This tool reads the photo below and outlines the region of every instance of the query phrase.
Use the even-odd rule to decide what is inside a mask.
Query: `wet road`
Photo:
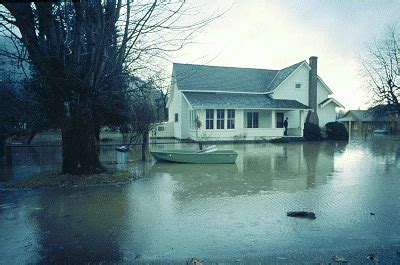
[[[143,178],[129,184],[87,188],[53,189],[30,191],[0,191],[0,264],[80,262],[136,262],[159,261],[183,262],[193,257],[209,262],[216,261],[246,262],[264,261],[276,263],[331,262],[333,255],[343,256],[351,263],[366,263],[368,254],[375,253],[382,263],[400,263],[400,227],[400,204],[398,199],[400,188],[400,142],[395,138],[377,136],[372,138],[353,140],[348,144],[327,142],[321,143],[255,144],[223,146],[236,149],[239,154],[236,165],[196,165],[131,162],[118,167],[129,169]],[[286,212],[297,210],[314,211],[317,217],[314,221],[287,217]],[[112,160],[115,154],[110,150],[105,150],[102,155]],[[133,155],[123,159],[138,161]]]

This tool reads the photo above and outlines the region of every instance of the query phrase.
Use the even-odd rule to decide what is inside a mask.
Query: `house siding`
[[[308,105],[308,90],[309,74],[309,70],[307,66],[303,64],[288,78],[273,92],[272,97],[275,99],[283,99],[296,100],[303,104]],[[301,83],[301,88],[295,88],[296,83]]]
[[[182,127],[181,129],[182,119],[181,115],[182,111],[182,93],[179,91],[175,82],[173,82],[172,89],[172,97],[171,101],[169,105],[169,121],[173,122],[174,137],[181,139],[182,137]],[[178,113],[178,122],[175,122],[175,113]]]
[[[327,99],[330,94],[326,87],[325,86],[320,80],[318,80],[317,85],[317,105],[326,99]]]
[[[189,132],[190,128],[189,119],[189,105],[187,101],[183,96],[181,92],[180,91],[181,97],[181,110],[180,128],[181,132],[180,139],[185,139],[189,138]]]
[[[337,106],[331,102],[327,105],[325,107],[321,108],[321,106],[318,106],[317,111],[317,112],[319,119],[319,125],[320,127],[324,127],[328,122],[332,122],[336,120],[336,110],[335,110]]]

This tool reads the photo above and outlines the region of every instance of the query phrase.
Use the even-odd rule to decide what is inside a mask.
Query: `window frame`
[[[214,109],[206,109],[206,115],[205,120],[206,128],[204,129],[209,130],[213,130],[214,128]]]
[[[216,125],[216,129],[225,129],[225,109],[217,109],[216,112],[217,112],[216,119],[217,124]]]
[[[235,129],[235,109],[227,109],[227,129]]]

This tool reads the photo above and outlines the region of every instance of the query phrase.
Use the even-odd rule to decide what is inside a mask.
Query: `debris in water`
[[[370,261],[375,262],[379,261],[379,259],[376,255],[372,254],[369,254],[367,257],[367,259],[372,260]]]
[[[371,212],[370,215],[374,215],[376,214]]]
[[[6,203],[4,204],[0,204],[0,209],[4,209],[11,208],[15,205],[12,203]]]
[[[347,260],[343,257],[339,257],[341,256],[334,255],[332,258],[332,260],[336,262],[347,263]]]
[[[287,212],[287,216],[294,217],[303,218],[312,219],[316,219],[315,213],[311,212],[301,211],[294,211],[290,212]]]

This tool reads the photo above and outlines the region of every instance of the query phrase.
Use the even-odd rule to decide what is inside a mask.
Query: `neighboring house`
[[[199,65],[174,63],[171,84],[171,93],[167,106],[169,110],[169,121],[157,127],[157,136],[170,136],[180,139],[207,140],[254,140],[269,139],[283,136],[283,121],[287,116],[289,123],[288,136],[303,136],[303,125],[306,120],[324,126],[327,122],[336,121],[336,107],[344,107],[331,97],[332,91],[317,74],[317,57],[311,57],[309,65],[305,60],[280,70],[273,70]],[[200,129],[196,125],[196,119],[200,121]]]
[[[337,120],[338,121],[344,124],[349,133],[354,132],[366,133],[371,132],[376,129],[386,129],[391,132],[393,127],[393,122],[388,115],[383,115],[376,113],[372,110],[350,110],[345,113],[343,117]]]

